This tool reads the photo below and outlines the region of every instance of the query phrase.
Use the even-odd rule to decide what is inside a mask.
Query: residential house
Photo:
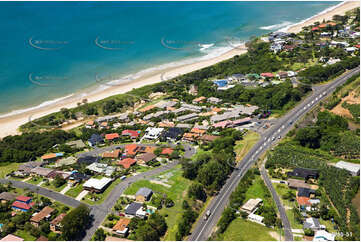
[[[62,178],[66,180],[67,179],[68,179],[71,174],[71,172],[67,172],[56,170],[54,170],[48,174],[47,177],[47,178],[51,179],[55,179],[58,175],[59,176]]]
[[[193,142],[194,142],[198,139],[199,135],[200,134],[192,133],[184,133],[182,140],[184,141]]]
[[[98,179],[92,178],[87,181],[83,184],[83,188],[86,190],[97,193],[101,193],[102,192],[109,186],[112,181],[112,179],[104,177],[100,179]]]
[[[68,180],[69,183],[74,186],[76,184],[78,184],[84,181],[89,179],[90,177],[90,176],[83,173],[77,172],[78,171],[73,171],[69,177]]]
[[[189,94],[194,95],[192,96],[196,96],[198,94],[198,90],[197,85],[196,87],[193,83],[190,87]]]
[[[34,204],[31,197],[22,196],[18,196],[14,202],[12,204],[12,208],[16,210],[27,212],[30,208],[31,209]]]
[[[115,233],[120,235],[124,237],[126,237],[128,233],[129,230],[128,225],[129,224],[131,220],[128,218],[120,218],[117,222],[113,227],[112,229]]]
[[[191,133],[194,133],[199,135],[200,136],[206,133],[206,130],[201,129],[197,128],[192,128],[191,131]]]
[[[24,239],[19,237],[12,234],[10,234],[6,235],[4,238],[3,237],[0,241],[24,241]]]
[[[310,198],[312,194],[313,195],[315,194],[315,190],[309,189],[310,188],[299,187],[297,190],[297,196],[302,197],[306,197]]]
[[[292,179],[291,178],[287,180],[287,181],[289,188],[295,189],[302,188],[311,188],[311,186],[309,184],[305,183],[305,181],[304,180]]]
[[[309,178],[316,179],[319,177],[319,174],[317,170],[302,168],[295,168],[292,172],[288,172],[287,175],[290,177],[295,177],[304,178],[306,180],[311,179]]]
[[[335,166],[336,168],[343,169],[347,171],[353,176],[359,176],[360,174],[360,164],[358,164],[342,161],[340,161],[335,164]]]
[[[52,208],[48,206],[45,206],[40,212],[35,214],[31,217],[30,222],[33,226],[38,227],[39,227],[40,222],[51,217],[51,215],[55,210]]]
[[[66,143],[66,145],[71,146],[69,147],[81,149],[86,147],[85,143],[81,140],[74,140],[76,141],[71,141]]]
[[[119,138],[119,134],[117,133],[109,133],[111,134],[106,134],[105,136],[105,140],[110,141],[118,140]]]
[[[141,203],[134,202],[130,204],[125,208],[125,214],[129,216],[136,216],[141,218],[145,218],[146,217],[146,213],[143,209],[143,204]]]
[[[135,196],[137,202],[141,202],[144,203],[145,201],[149,201],[153,193],[154,192],[150,189],[145,187],[140,188],[136,193]]]
[[[92,147],[96,146],[96,145],[104,143],[104,141],[102,137],[98,134],[92,134],[90,138],[89,140],[88,138],[88,144]]]
[[[276,76],[280,79],[286,79],[288,76],[288,72],[282,71],[283,72],[278,72]]]
[[[155,106],[161,109],[165,109],[171,107],[173,107],[178,104],[177,103],[176,101],[170,101],[172,100],[168,101],[162,100],[155,105]]]
[[[120,152],[120,151],[121,150],[118,149],[114,150],[110,152],[104,152],[102,156],[104,158],[112,159],[116,159],[119,158]]]
[[[319,230],[315,232],[313,240],[315,242],[333,241],[335,241],[335,239],[336,235],[334,233],[330,233],[324,230]]]
[[[192,125],[191,124],[179,123],[176,125],[176,128],[185,129],[191,129],[192,127]]]
[[[54,166],[57,167],[66,166],[71,165],[77,162],[77,159],[75,157],[71,156],[69,156],[69,157],[61,159],[57,161],[56,162]]]
[[[250,221],[258,223],[263,225],[263,221],[264,217],[253,213],[249,214],[247,217],[249,221],[250,219]]]
[[[85,126],[85,128],[92,129],[90,128],[95,128],[95,123],[92,119],[91,121],[88,121]]]
[[[17,195],[14,194],[9,192],[2,192],[0,195],[0,201],[3,203],[9,202],[15,200],[17,196]]]
[[[165,128],[170,128],[175,126],[174,122],[164,121],[163,122],[159,122],[158,125],[158,127]]]
[[[198,118],[198,114],[196,113],[191,113],[189,114],[183,115],[176,118],[176,121],[181,122],[193,120]]]
[[[116,164],[121,165],[122,165],[124,169],[129,169],[132,165],[136,164],[136,160],[131,158],[126,158],[124,159],[123,159]]]
[[[96,156],[81,156],[77,159],[77,163],[82,164],[87,164],[87,165],[91,164],[100,160],[100,157]]]
[[[241,208],[241,210],[249,214],[253,213],[258,207],[262,202],[262,199],[258,198],[256,199],[249,199]]]
[[[319,220],[317,218],[309,217],[311,218],[306,218],[306,219],[303,225],[303,229],[310,229],[314,231],[320,230],[325,228],[324,226],[320,224]]]
[[[162,134],[162,138],[166,140],[175,141],[179,140],[181,136],[182,136],[184,132],[181,128],[173,127],[171,128],[170,128]]]
[[[239,82],[243,80],[245,80],[245,75],[238,73],[240,74],[234,74],[227,78],[229,79],[227,80]]]
[[[158,139],[162,132],[163,132],[164,128],[159,128],[149,127],[144,131],[146,132],[144,136],[143,137],[143,138],[153,140]]]
[[[203,96],[196,98],[192,100],[192,103],[195,104],[204,103],[205,102],[207,98]]]
[[[267,72],[265,73],[261,73],[260,76],[264,78],[274,78],[275,77],[273,73]]]
[[[33,168],[40,167],[44,165],[46,163],[44,162],[29,162],[25,163],[19,166],[18,171],[25,172],[23,173],[29,174]]]
[[[134,157],[136,155],[140,148],[137,144],[128,144],[126,145],[125,146],[125,150],[126,156],[130,157]]]
[[[147,163],[152,161],[156,159],[154,158],[158,157],[154,154],[152,153],[144,153],[144,154],[137,156],[137,160],[142,163],[147,164]]]
[[[208,102],[214,104],[218,104],[222,102],[222,99],[214,97],[211,97],[207,99]]]
[[[311,199],[308,197],[303,197],[297,196],[297,202],[299,206],[302,210],[306,209],[306,208],[311,206],[312,205],[309,200]]]
[[[50,230],[53,232],[57,233],[61,233],[61,227],[62,227],[61,223],[64,218],[66,215],[66,213],[62,213],[60,214],[54,219],[50,222]]]
[[[54,162],[62,157],[63,157],[63,153],[52,153],[50,154],[46,154],[42,156],[41,157],[42,161],[49,163],[50,162]]]
[[[163,148],[161,152],[161,155],[164,155],[171,156],[174,151],[172,148]]]
[[[123,130],[122,132],[122,136],[128,136],[132,139],[137,139],[139,137],[140,131],[136,130],[130,130],[126,129],[128,130]]]
[[[217,136],[205,134],[205,135],[202,136],[198,139],[201,141],[205,143],[209,143],[214,141],[216,139],[220,137],[218,136]]]
[[[86,167],[87,169],[96,173],[100,173],[105,175],[109,177],[112,175],[115,170],[115,167],[107,165],[108,164],[95,162]]]
[[[52,171],[53,173],[53,169],[46,168],[42,167],[37,167],[33,168],[30,172],[32,175],[36,175],[44,177],[48,177],[48,176]]]

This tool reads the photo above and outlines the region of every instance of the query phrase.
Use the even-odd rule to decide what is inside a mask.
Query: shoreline
[[[10,135],[19,134],[18,127],[30,121],[30,119],[36,119],[49,114],[60,111],[61,108],[72,108],[76,107],[78,102],[80,102],[84,99],[88,99],[88,103],[101,100],[114,95],[125,93],[133,89],[163,81],[161,76],[165,73],[169,76],[173,77],[191,72],[210,66],[238,55],[246,53],[246,49],[244,44],[243,44],[217,56],[206,59],[202,59],[202,57],[197,61],[193,63],[186,63],[176,66],[172,66],[161,69],[157,69],[150,71],[142,76],[136,78],[130,81],[114,86],[109,85],[101,90],[91,92],[86,94],[82,92],[72,94],[56,99],[47,101],[37,106],[20,110],[16,110],[0,116],[0,138]],[[360,6],[359,1],[346,1],[323,11],[318,14],[300,22],[284,28],[284,31],[296,33],[302,30],[302,27],[312,24],[317,21],[327,20],[332,19],[332,16],[337,14],[341,15],[352,9]]]

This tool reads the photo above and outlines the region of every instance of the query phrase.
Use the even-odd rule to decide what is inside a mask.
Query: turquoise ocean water
[[[111,79],[133,78],[142,74],[142,70],[160,68],[165,65],[175,65],[198,58],[210,58],[228,50],[240,41],[245,41],[251,37],[278,30],[306,19],[341,2],[0,2],[0,115],[39,105],[91,87],[100,86]]]

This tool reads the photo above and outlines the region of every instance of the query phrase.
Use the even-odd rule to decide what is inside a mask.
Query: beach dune
[[[81,102],[85,97],[90,102],[98,101],[107,97],[127,92],[135,88],[137,88],[162,81],[162,75],[164,74],[168,77],[173,77],[207,67],[217,63],[247,52],[244,45],[233,49],[217,57],[206,60],[202,60],[195,63],[172,67],[161,70],[156,70],[134,80],[130,83],[125,83],[122,85],[109,87],[103,90],[86,96],[80,95],[75,95],[54,103],[37,108],[31,109],[27,111],[6,116],[2,116],[0,119],[0,138],[10,135],[19,134],[18,127],[30,121],[52,113],[60,111],[61,108],[71,108],[76,107],[78,102]],[[332,16],[337,14],[342,15],[346,12],[352,9],[360,6],[359,1],[348,1],[341,4],[329,11],[326,11],[307,20],[298,24],[292,26],[286,31],[295,33],[302,30],[302,27],[312,24],[317,21],[321,22],[324,20],[332,19]]]

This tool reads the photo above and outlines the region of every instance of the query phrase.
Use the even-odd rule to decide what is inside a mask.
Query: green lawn
[[[0,168],[0,178],[5,178],[5,176],[9,173],[17,170],[20,164],[18,163],[12,163],[5,165],[1,165]]]
[[[48,186],[46,186],[46,183],[44,183],[40,186],[51,190],[57,191],[55,192],[59,192],[61,191],[66,187],[67,183],[66,183],[59,187],[56,187],[54,186],[52,181],[50,181],[50,185]]]
[[[66,192],[65,195],[69,196],[74,198],[78,196],[78,195],[83,189],[83,188],[82,184],[80,184],[76,185],[75,187],[73,187]]]
[[[270,228],[264,226],[256,223],[245,220],[241,218],[237,218],[233,220],[226,230],[217,240],[230,241],[278,241],[270,235],[271,231],[279,236],[279,232]]]
[[[242,160],[244,157],[258,140],[259,140],[260,136],[258,133],[249,130],[242,140],[236,142],[235,150],[236,154],[236,160],[237,162]]]
[[[34,185],[37,185],[44,179],[40,177],[32,177],[32,178],[26,181],[26,182]]]
[[[175,205],[170,208],[163,208],[159,211],[161,215],[166,215],[166,221],[168,226],[168,230],[163,240],[175,240],[175,235],[178,229],[177,225],[182,216],[182,203],[186,196],[186,192],[188,188],[192,181],[186,179],[182,177],[182,171],[179,165],[174,168],[165,172],[164,172],[157,176],[167,177],[169,176],[167,184],[171,185],[171,187],[167,187],[159,184],[152,183],[148,180],[141,180],[132,184],[129,188],[125,190],[124,194],[129,195],[133,195],[137,192],[139,188],[143,187],[147,187],[153,190],[157,195],[157,192],[166,194],[168,198],[170,198],[174,201]]]
[[[295,220],[294,215],[292,209],[286,209],[286,214],[291,225],[291,228],[296,229],[302,229],[303,227],[303,225],[299,223]]]
[[[31,235],[28,231],[20,230],[18,230],[13,234],[22,238],[26,241],[35,241],[36,239],[35,237]]]
[[[263,184],[264,184],[262,179],[260,176],[256,176],[255,180],[253,182],[252,186],[250,186],[246,193],[246,197],[245,201],[247,201],[252,198],[260,198],[264,200],[266,192],[264,189]]]

